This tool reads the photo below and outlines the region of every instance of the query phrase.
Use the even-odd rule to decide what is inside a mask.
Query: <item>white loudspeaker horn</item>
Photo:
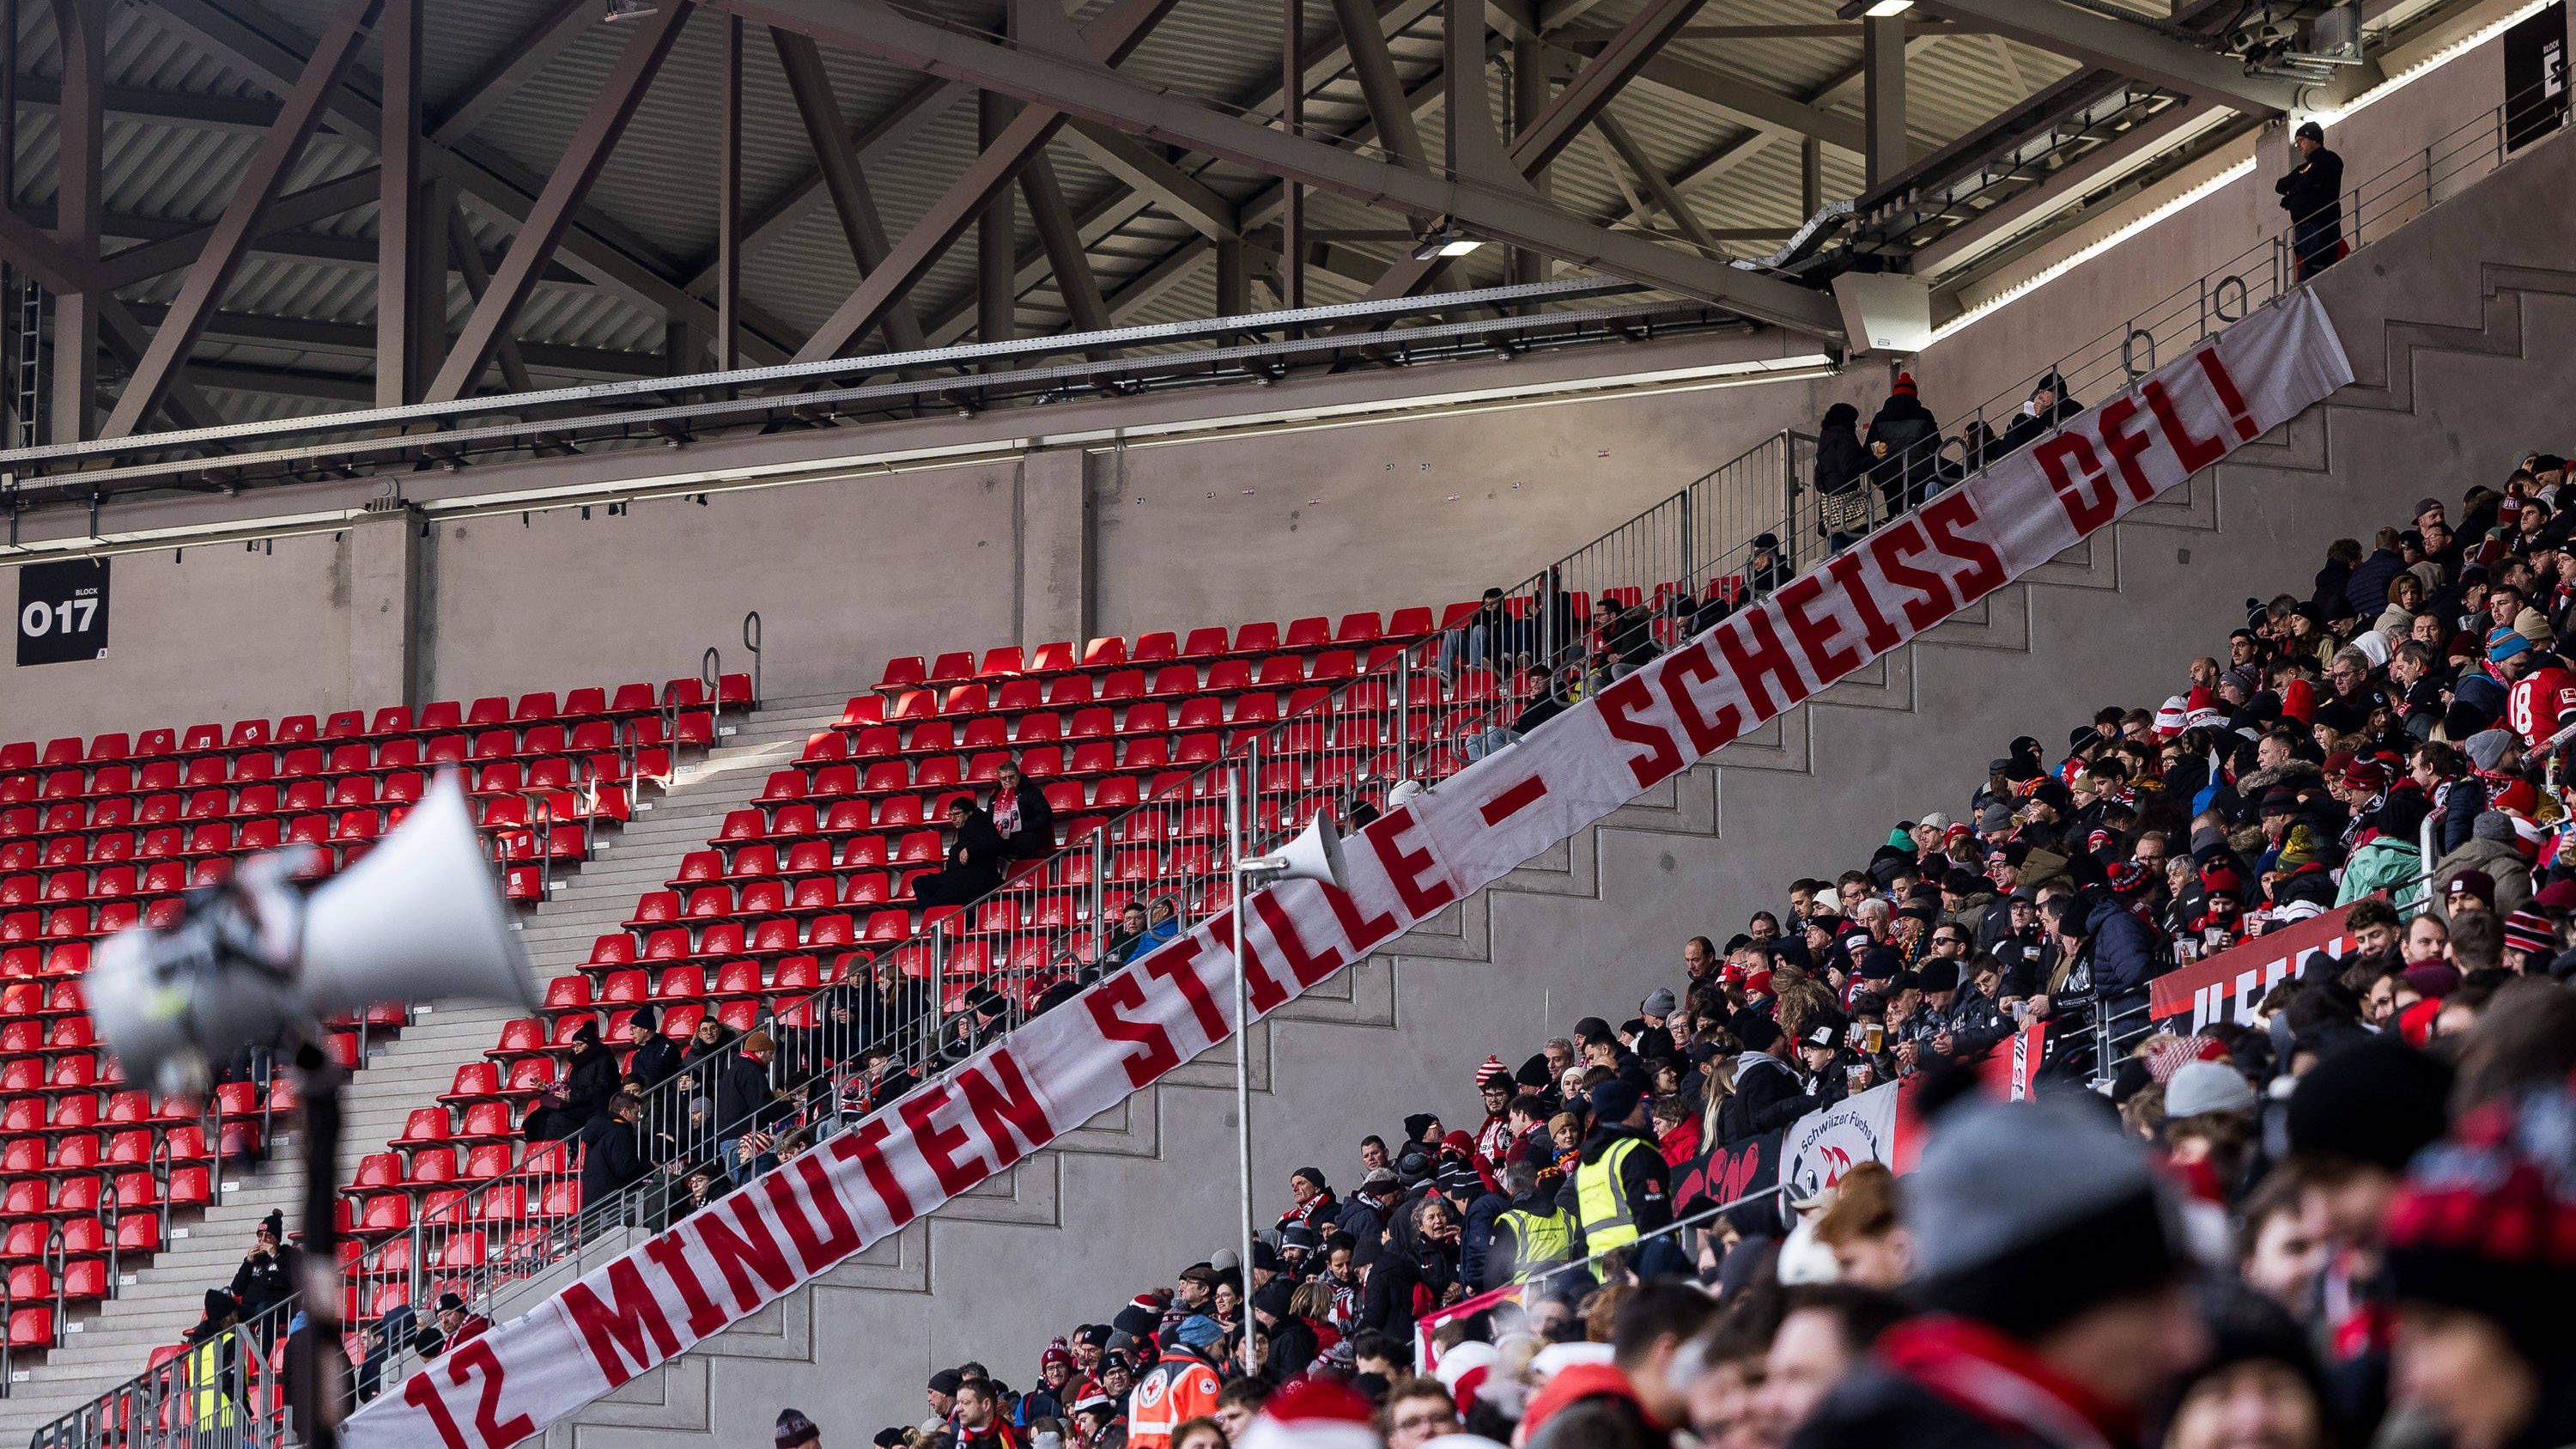
[[[1267,882],[1288,879],[1312,880],[1337,886],[1344,880],[1344,860],[1339,832],[1327,815],[1319,812],[1299,835],[1275,853],[1246,859],[1243,863],[1245,873]]]
[[[381,1003],[456,998],[522,1006],[533,1013],[540,1003],[520,940],[482,852],[459,777],[451,772],[443,777],[396,829],[355,865],[323,884],[308,898],[301,950],[301,999],[308,1012],[324,1017]]]
[[[93,1021],[130,1079],[152,1083],[166,1094],[203,1090],[214,1064],[230,1061],[246,1048],[275,1044],[293,1026],[384,1003],[463,998],[537,1008],[539,1001],[523,950],[478,842],[462,786],[451,772],[363,860],[304,895],[290,879],[309,856],[302,848],[245,860],[226,883],[190,901],[188,915],[167,929],[135,928],[108,940],[87,981]]]

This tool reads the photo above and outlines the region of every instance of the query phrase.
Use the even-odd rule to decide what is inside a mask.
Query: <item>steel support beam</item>
[[[1306,306],[1306,195],[1298,177],[1281,176],[1283,202],[1279,222],[1282,238],[1274,282],[1275,296],[1283,310]],[[1287,139],[1304,140],[1305,119],[1304,0],[1280,0],[1281,27],[1279,135]],[[1450,120],[1453,133],[1459,122],[1459,111],[1451,109]]]
[[[2293,82],[2246,74],[2242,62],[2216,51],[2176,39],[2145,26],[2060,0],[1918,0],[1922,8],[1953,20],[1982,23],[2003,36],[2079,60],[2096,68],[2166,86],[2266,119],[2287,114],[2301,103],[2301,87]]]
[[[1603,230],[1579,218],[1475,184],[1422,173],[1274,129],[1117,75],[1100,64],[1066,59],[1037,46],[1003,47],[875,6],[836,0],[714,0],[753,19],[800,29],[827,44],[1015,95],[1031,103],[1012,127],[1049,131],[1068,110],[1276,175],[1428,220],[1446,215],[1496,241],[1534,247],[1587,266],[1721,305],[1754,318],[1832,338],[1841,332],[1838,311],[1829,298],[1810,289],[1667,248],[1642,237]],[[862,288],[806,347],[807,360],[835,355],[895,289],[877,284],[900,270],[891,264]],[[1557,104],[1589,115],[1617,86],[1578,77],[1579,99]],[[955,218],[961,228],[982,200],[980,174],[967,177],[950,194],[975,202]],[[974,171],[987,174],[1009,156],[988,151]],[[1129,5],[1150,5],[1156,0],[1126,0],[1092,29],[1097,33]],[[1543,135],[1527,152],[1535,160],[1544,149]]]
[[[1525,122],[1509,150],[1510,160],[1525,176],[1536,172],[1582,132],[1703,5],[1707,0],[1648,0],[1609,43],[1561,89],[1543,112]]]
[[[1341,35],[1382,148],[1401,162],[1419,169],[1427,163],[1411,109],[1405,104],[1403,87],[1375,6],[1368,0],[1332,0]]]
[[[1865,183],[1873,188],[1905,171],[1911,159],[1906,117],[1906,44],[1902,17],[1881,17],[1864,20]]]
[[[278,121],[268,130],[216,223],[205,252],[187,273],[170,313],[153,337],[102,430],[103,438],[127,437],[140,429],[195,346],[206,318],[213,313],[247,253],[260,212],[273,203],[289,168],[297,163],[376,17],[381,0],[343,0],[292,87],[284,96]]]
[[[1220,240],[1238,233],[1239,223],[1235,205],[1161,155],[1154,147],[1098,122],[1076,120],[1061,134],[1061,138],[1111,175],[1144,195],[1209,239]]]
[[[1645,187],[1649,199],[1671,219],[1693,246],[1712,258],[1724,255],[1716,239],[1674,191],[1669,180],[1611,112],[1605,111],[1594,122],[1619,159]]]
[[[884,264],[889,244],[879,210],[856,153],[818,47],[809,37],[774,27],[770,33],[781,67],[854,262],[862,278]],[[883,323],[889,345],[898,350],[917,350],[924,344],[916,315],[907,301],[890,308]],[[740,25],[740,16],[727,16],[728,24]]]
[[[427,365],[423,331],[436,325],[428,308],[434,259],[442,255],[431,246],[443,240],[443,226],[433,232],[420,212],[425,185],[422,151],[421,62],[424,0],[384,0],[381,47],[384,62],[378,229],[375,407],[398,407],[418,400]],[[434,268],[437,296],[444,302],[445,266],[442,259]]]
[[[57,207],[55,237],[83,273],[94,273],[100,258],[100,225],[103,207],[103,126],[106,77],[105,38],[111,15],[108,0],[52,0],[64,72],[57,138]],[[98,378],[97,360],[101,307],[113,297],[106,289],[85,288],[56,293],[51,361],[50,436],[56,442],[86,441],[93,436]]]
[[[1016,246],[1016,206],[1011,186],[992,188],[975,221],[975,281],[977,297],[977,339],[981,344],[1009,341],[1016,333],[1016,302],[1013,274]],[[1002,141],[1015,109],[1008,97],[988,90],[977,96],[978,145],[988,151]],[[1028,158],[1028,165],[1044,158],[1042,143]],[[1053,6],[1057,0],[1034,0],[1035,4]]]
[[[1509,127],[1515,134],[1548,108],[1554,93],[1556,58],[1536,39],[1513,40],[1510,48],[1512,97]],[[1546,255],[1529,248],[1513,248],[1508,255],[1508,279],[1516,283],[1531,283],[1547,280],[1551,265]],[[1551,169],[1543,168],[1527,179],[1542,199],[1552,199]]]
[[[560,0],[552,9],[512,39],[488,70],[466,86],[459,99],[438,118],[427,137],[440,146],[452,146],[467,139],[480,125],[573,43],[589,33],[600,12],[599,0]]]
[[[1071,324],[1075,331],[1101,331],[1113,326],[1096,276],[1050,162],[1042,154],[1021,174],[1020,185],[1054,275],[1055,283]]]
[[[578,207],[557,245],[567,263],[597,283],[656,313],[673,315],[688,323],[712,325],[713,307],[693,296],[673,278],[679,267],[610,219]],[[294,36],[294,28],[249,0],[153,0],[154,19],[181,29],[195,43],[249,75],[283,91],[299,71],[303,57],[279,36]],[[469,142],[427,148],[431,170],[454,183],[461,198],[512,228],[523,228],[538,210],[545,183],[502,154]],[[374,80],[359,68],[331,100],[325,123],[336,133],[371,149],[379,129]],[[783,361],[785,350],[778,342],[794,332],[748,303],[744,309],[746,360],[756,364]]]
[[[425,401],[450,401],[462,396],[484,369],[561,240],[693,8],[689,0],[664,0],[663,8],[639,22],[526,218],[502,263],[427,390]]]
[[[794,361],[807,362],[839,356],[905,296],[911,286],[980,215],[992,195],[1009,187],[1028,160],[1037,155],[1068,118],[1029,89],[1016,93],[1030,102],[890,251],[885,265],[872,272],[797,352]],[[826,0],[791,0],[785,4],[763,4],[742,0],[719,0],[716,6],[764,23],[802,32],[836,47],[910,63],[873,43],[853,43],[887,25],[944,37],[968,54],[984,50],[1017,57],[1043,69],[1095,72],[1097,65],[1113,66],[1123,60],[1177,0],[1116,0],[1083,35],[1083,44],[1095,66],[1058,58],[1036,47],[1015,52],[947,32],[872,6],[851,6]],[[980,85],[986,80],[922,63],[913,68]]]
[[[448,240],[450,255],[466,285],[469,307],[478,310],[489,292],[491,279],[486,270],[480,251],[461,211],[451,211],[448,220]],[[533,389],[520,344],[504,330],[494,349],[506,389],[513,392],[525,392]],[[469,392],[479,381],[479,375],[467,381],[466,388]]]
[[[1636,82],[1699,102],[1737,124],[1780,134],[1815,138],[1849,151],[1860,152],[1864,145],[1864,126],[1786,94],[1713,71],[1671,54],[1656,54],[1639,69]],[[1550,45],[1567,53],[1587,57],[1600,53],[1604,42],[1563,42],[1551,37]]]
[[[74,245],[48,234],[47,229],[14,212],[0,211],[0,258],[28,273],[51,294],[81,293],[100,287],[101,268],[83,259]]]
[[[740,16],[725,16],[720,60],[716,264],[715,271],[716,325],[713,337],[714,369],[729,372],[739,368],[741,253],[743,74],[745,23]]]

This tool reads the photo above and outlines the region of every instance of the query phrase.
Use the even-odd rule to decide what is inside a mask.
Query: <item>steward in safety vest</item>
[[[1505,1170],[1506,1185],[1512,1193],[1511,1206],[1495,1218],[1491,1242],[1484,1259],[1484,1281],[1476,1285],[1481,1291],[1528,1280],[1548,1268],[1576,1260],[1576,1216],[1559,1205],[1554,1194],[1539,1190],[1536,1165],[1525,1160],[1510,1163]]]
[[[1594,1087],[1590,1099],[1593,1121],[1568,1185],[1559,1192],[1558,1205],[1572,1209],[1581,1228],[1585,1254],[1598,1254],[1626,1246],[1672,1222],[1668,1167],[1650,1131],[1643,1096],[1629,1082],[1613,1079]]]
[[[204,1319],[188,1332],[184,1357],[186,1390],[181,1410],[198,1443],[211,1446],[230,1442],[241,1423],[238,1363],[240,1333],[236,1327],[239,1303],[230,1293],[220,1288],[206,1291]]]
[[[1159,1361],[1139,1380],[1129,1398],[1129,1428],[1127,1443],[1131,1449],[1169,1449],[1172,1434],[1190,1419],[1214,1415],[1224,1370],[1210,1355],[1222,1331],[1213,1318],[1194,1313],[1180,1321]]]

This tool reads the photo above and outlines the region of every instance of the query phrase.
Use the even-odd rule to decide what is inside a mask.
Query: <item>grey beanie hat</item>
[[[2497,768],[2513,739],[2512,733],[2502,728],[2491,728],[2472,735],[2462,743],[2462,748],[2478,771],[2491,771]]]
[[[1640,1007],[1642,1014],[1661,1018],[1671,1016],[1677,1008],[1677,999],[1674,992],[1668,988],[1658,988],[1644,999]]]
[[[2232,1067],[2220,1062],[2203,1060],[2186,1063],[2167,1081],[2165,1104],[2168,1121],[2216,1112],[2251,1113],[2258,1101],[2250,1082]]]
[[[2501,811],[2489,810],[2480,813],[2473,822],[2472,834],[2474,839],[2511,843],[2516,840],[2516,833],[2511,816]]]
[[[2172,1282],[2181,1272],[2174,1231],[2143,1153],[2097,1110],[2077,1102],[2045,1097],[2033,1102],[1962,1101],[1938,1115],[1916,1172],[1905,1180],[1904,1213],[1909,1221],[1941,1227],[1915,1236],[1915,1289],[1928,1307],[1984,1321],[2016,1337],[2033,1337],[2097,1305]]]

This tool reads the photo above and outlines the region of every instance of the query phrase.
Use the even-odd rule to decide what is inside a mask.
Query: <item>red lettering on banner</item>
[[[967,1190],[981,1180],[982,1175],[974,1166],[957,1161],[955,1154],[970,1144],[970,1134],[961,1126],[939,1127],[934,1120],[936,1114],[957,1100],[944,1082],[906,1097],[898,1104],[898,1114],[912,1131],[916,1151],[931,1167],[946,1194],[953,1196]]]
[[[1844,592],[1862,625],[1862,642],[1872,654],[1882,653],[1901,643],[1901,637],[1883,614],[1863,572],[1863,558],[1858,552],[1846,552],[1833,555],[1824,567]]]
[[[2202,439],[2193,434],[2161,381],[2152,379],[2144,384],[2142,391],[2159,427],[2174,450],[2186,476],[2197,472],[2220,459],[2229,449],[2223,438]]]
[[[1820,618],[1813,613],[1813,606],[1821,601],[1829,574],[1813,572],[1800,576],[1781,588],[1775,596],[1790,631],[1820,680],[1831,682],[1860,664],[1859,655],[1847,648],[1838,647],[1843,631],[1841,620],[1830,612]]]
[[[2154,439],[2143,432],[2132,431],[2132,425],[2138,420],[2139,410],[2136,400],[2125,394],[2105,403],[2098,416],[2097,425],[2103,444],[2133,499],[2143,502],[2154,496],[2155,486],[2137,461],[2152,449]]]
[[[1645,755],[1631,756],[1627,763],[1635,781],[1643,790],[1678,772],[1685,763],[1668,731],[1635,717],[1654,706],[1644,672],[1632,674],[1611,684],[1596,696],[1607,732],[1616,740],[1646,749]],[[1705,651],[1704,643],[1690,647]]]
[[[1523,779],[1488,800],[1479,810],[1480,817],[1487,826],[1497,825],[1543,798],[1550,792],[1542,777],[1534,775]]]
[[[851,1130],[832,1137],[825,1148],[837,1161],[856,1162],[887,1210],[891,1227],[898,1229],[917,1215],[909,1197],[882,1148],[892,1131],[891,1124],[874,1115]]]
[[[2205,346],[2195,356],[2201,369],[2230,415],[2231,421],[2240,440],[2249,442],[2259,436],[2260,429],[2253,418],[2239,388],[2225,366],[2216,346]]]
[[[1189,1005],[1202,1031],[1210,1042],[1223,1040],[1227,1034],[1226,1022],[1213,993],[1198,972],[1195,963],[1199,951],[1166,950],[1147,958],[1142,964],[1145,974],[1171,982],[1182,994]],[[1195,936],[1188,944],[1198,946]]]
[[[1964,490],[1952,490],[1924,506],[1918,514],[1937,552],[1952,561],[1966,564],[1968,568],[1950,577],[1960,608],[1976,601],[2009,580],[2001,557],[1991,545],[1966,533],[1980,521],[1970,497]]]
[[[688,1317],[688,1328],[693,1337],[704,1339],[725,1326],[725,1316],[712,1300],[688,1260],[685,1246],[674,1233],[665,1232],[647,1241],[641,1251],[666,1273],[679,1293]]]
[[[1767,720],[1801,702],[1809,692],[1806,682],[1778,636],[1767,611],[1758,608],[1735,615],[1715,628],[1713,639],[1757,720]],[[1778,700],[1762,684],[1766,677],[1778,685]]]
[[[1255,1015],[1263,1015],[1287,1001],[1289,993],[1248,940],[1244,944],[1242,960],[1249,1005]],[[1231,951],[1234,946],[1234,933],[1239,927],[1239,907],[1230,907],[1204,922],[1204,927],[1215,939],[1220,948]]]
[[[2113,519],[2117,505],[2108,488],[2103,466],[2089,438],[2079,432],[2062,432],[2035,445],[2033,455],[2078,534],[2088,534]],[[2080,479],[2069,472],[2070,466],[2081,473]]]
[[[1255,895],[1250,903],[1300,987],[1311,987],[1338,971],[1347,959],[1337,950],[1312,951],[1304,941],[1295,919],[1270,891]],[[1352,909],[1341,905],[1349,899],[1346,893],[1326,884],[1323,889],[1336,899],[1337,909]],[[1393,918],[1384,916],[1377,919],[1391,926]]]
[[[1008,1047],[997,1048],[981,1064],[971,1065],[957,1077],[970,1110],[992,1147],[996,1172],[1051,1141],[1056,1132]]]
[[[1351,954],[1340,959],[1350,960],[1397,934],[1399,929],[1397,918],[1390,912],[1381,912],[1374,916],[1363,917],[1356,898],[1342,887],[1329,883],[1319,883],[1319,888],[1330,906]],[[1297,968],[1298,979],[1309,985],[1314,983],[1304,977],[1302,968]],[[1335,947],[1331,953],[1337,953],[1343,948]],[[1377,828],[1374,821],[1368,830]]]
[[[486,1446],[512,1446],[532,1436],[536,1426],[525,1413],[504,1421],[498,1419],[499,1401],[506,1374],[490,1343],[478,1337],[459,1347],[447,1360],[446,1370],[451,1383],[464,1388],[470,1374],[482,1378],[482,1388],[477,1398],[476,1429]]]
[[[1142,1051],[1130,1052],[1120,1061],[1132,1088],[1143,1088],[1177,1065],[1180,1059],[1168,1033],[1156,1021],[1128,1021],[1120,1012],[1140,1009],[1147,1003],[1143,986],[1133,973],[1122,972],[1108,978],[1080,998],[1105,1039],[1141,1047]]]
[[[1390,828],[1371,832],[1369,840],[1406,910],[1417,920],[1426,918],[1458,897],[1454,884],[1446,879],[1427,879],[1437,863],[1427,850],[1406,851],[1398,838],[1419,821],[1410,806],[1385,815],[1384,820],[1401,822]]]
[[[641,1272],[631,1257],[621,1257],[606,1266],[606,1281],[613,1305],[603,1302],[587,1282],[577,1282],[564,1290],[563,1301],[569,1321],[613,1389],[638,1373],[679,1352],[679,1344],[666,1319],[658,1298],[647,1289]]]
[[[403,1396],[406,1402],[423,1410],[430,1419],[445,1449],[471,1449],[437,1389],[433,1373],[422,1372],[414,1374],[404,1387]]]
[[[862,1247],[862,1239],[833,1182],[810,1151],[786,1165],[786,1171],[771,1174],[765,1187],[774,1209],[808,1272],[820,1272]],[[787,1176],[791,1171],[803,1185],[805,1202],[800,1206]],[[826,1231],[818,1235],[814,1225],[819,1218]]]
[[[1909,623],[1918,631],[1932,627],[1956,608],[1940,575],[1913,565],[1906,560],[1931,549],[1918,520],[1909,516],[1872,534],[1865,544],[1886,580],[1893,586],[1908,591],[1900,605]]]
[[[1691,686],[1714,683],[1720,676],[1717,664],[1704,644],[1694,644],[1666,659],[1657,679],[1696,756],[1704,757],[1737,737],[1743,726],[1743,713],[1732,704],[1720,705],[1713,714],[1703,710]]]
[[[754,1274],[776,1294],[794,1288],[798,1276],[758,1211],[757,1203],[750,1194],[736,1194],[714,1209],[693,1218],[695,1229],[741,1310],[749,1312],[762,1301],[753,1279]],[[730,1216],[739,1233],[724,1220]]]

